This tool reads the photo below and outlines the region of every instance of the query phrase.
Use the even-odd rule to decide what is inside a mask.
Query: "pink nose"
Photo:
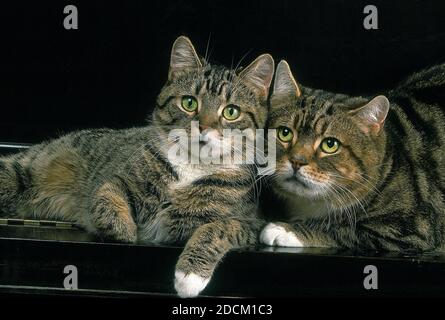
[[[199,126],[200,132],[206,131],[205,130],[210,128],[211,127],[206,125],[200,124]]]
[[[290,159],[290,161],[292,166],[295,171],[299,170],[299,168],[303,166],[308,164],[308,162],[306,158],[305,157],[297,156]]]

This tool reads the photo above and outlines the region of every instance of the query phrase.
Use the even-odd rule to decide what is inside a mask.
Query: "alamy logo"
[[[222,130],[222,135],[215,129],[200,130],[198,121],[191,121],[190,133],[185,129],[175,129],[170,131],[168,137],[170,145],[167,152],[169,161],[174,165],[189,164],[239,165],[244,164],[258,166],[258,175],[270,175],[275,172],[276,162],[276,143],[275,145],[276,134],[276,130],[267,130],[267,139],[265,139],[265,129],[247,129],[243,130],[235,129],[226,129]]]
[[[378,289],[378,270],[376,266],[372,265],[366,265],[364,269],[363,273],[367,275],[364,279],[363,284],[364,288],[367,290],[374,289],[374,290]]]
[[[64,269],[63,273],[68,275],[64,278],[64,280],[63,284],[65,289],[70,290],[77,290],[78,288],[78,271],[76,266],[72,265],[68,265],[64,267]]]
[[[368,15],[363,19],[363,25],[366,30],[370,30],[373,29],[377,30],[378,28],[378,10],[376,6],[374,5],[368,5],[364,7],[363,12],[363,13]]]
[[[63,22],[64,28],[68,30],[73,29],[78,29],[78,11],[76,6],[72,5],[67,5],[66,7],[65,5],[63,12],[68,15],[65,17]]]

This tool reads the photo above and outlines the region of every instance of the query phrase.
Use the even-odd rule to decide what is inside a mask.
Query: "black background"
[[[77,129],[103,126],[117,128],[141,125],[152,109],[157,94],[166,79],[171,45],[178,35],[188,35],[203,56],[208,43],[211,61],[228,65],[235,64],[245,55],[244,66],[261,53],[270,52],[276,60],[287,58],[297,79],[305,85],[352,94],[376,94],[394,85],[410,73],[430,65],[445,61],[445,4],[443,0],[431,1],[379,1],[335,0],[325,1],[265,0],[239,1],[229,0],[195,1],[178,0],[132,1],[59,1],[6,2],[0,5],[0,141],[35,142]],[[375,4],[379,10],[379,30],[364,30],[363,25],[363,7],[368,4]],[[63,7],[69,4],[75,4],[79,11],[79,30],[65,30],[63,26]]]

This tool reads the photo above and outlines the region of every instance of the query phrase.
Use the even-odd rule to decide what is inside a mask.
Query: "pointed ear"
[[[250,85],[255,89],[259,90],[260,94],[266,97],[268,96],[269,90],[273,76],[274,70],[274,60],[270,54],[263,54],[257,58],[247,67],[243,70],[241,72],[239,75],[243,80],[245,82]]]
[[[390,102],[385,96],[381,95],[374,98],[365,105],[357,109],[350,111],[350,113],[357,122],[364,133],[370,133],[376,135],[381,131],[390,108]]]
[[[193,45],[189,39],[184,36],[179,36],[175,41],[172,47],[170,63],[169,76],[169,80],[173,79],[176,75],[182,72],[187,70],[194,69],[202,67],[201,61],[195,50]]]
[[[293,76],[289,66],[285,60],[281,60],[277,67],[275,75],[274,83],[273,96],[276,97],[280,96],[285,97],[293,96],[297,97],[301,96],[301,91],[296,81]]]

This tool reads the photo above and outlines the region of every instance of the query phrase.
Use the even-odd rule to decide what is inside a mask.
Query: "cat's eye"
[[[231,121],[238,119],[241,113],[239,107],[235,105],[227,105],[223,110],[223,117],[228,120]]]
[[[291,129],[283,126],[278,128],[278,138],[282,141],[287,143],[288,142],[292,141],[294,135]]]
[[[336,139],[331,137],[328,138],[326,138],[321,142],[320,147],[322,151],[328,154],[332,154],[338,151],[341,142]]]
[[[198,108],[198,101],[192,96],[183,96],[182,98],[181,105],[184,110],[188,112],[193,112],[197,110]]]

